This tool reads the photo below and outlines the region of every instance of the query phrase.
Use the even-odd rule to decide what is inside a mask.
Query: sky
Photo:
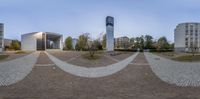
[[[68,36],[72,36],[74,38],[78,38],[79,35],[86,32],[90,33],[92,38],[96,38],[100,37],[100,34],[106,32],[105,21],[106,16],[113,16],[115,20],[114,32],[114,36],[117,37],[125,36],[132,37],[136,37],[142,35],[152,35],[156,39],[165,35],[169,41],[172,42],[174,41],[174,30],[176,26],[180,23],[189,22],[200,22],[200,0],[0,0],[0,23],[4,23],[5,27],[5,38],[16,39],[20,40],[22,34],[38,31],[56,32],[57,33],[63,34],[64,38]]]

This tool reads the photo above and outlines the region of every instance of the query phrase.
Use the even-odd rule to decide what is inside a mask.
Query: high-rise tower
[[[4,47],[4,24],[2,23],[0,23],[0,52],[2,52]]]
[[[114,51],[114,18],[110,16],[107,16],[106,19],[106,50],[109,51]]]

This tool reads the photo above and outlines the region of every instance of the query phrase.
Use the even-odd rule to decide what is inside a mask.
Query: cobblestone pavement
[[[175,84],[179,86],[200,86],[200,63],[183,62],[179,62],[171,60],[155,55],[151,53],[146,52],[145,55],[148,61],[151,66],[151,68],[156,75],[162,80],[171,84]]]
[[[29,55],[23,57],[8,61],[4,62],[0,62],[0,86],[6,86],[17,82],[21,80],[27,75],[30,73],[33,67],[36,62],[39,55],[39,52],[34,52],[36,53],[33,53]]]
[[[136,57],[138,53],[136,53],[133,55],[117,63],[105,66],[99,67],[88,68],[80,66],[78,66],[64,62],[65,61],[60,60],[52,55],[51,55],[48,53],[46,53],[51,60],[59,67],[63,70],[69,73],[77,76],[86,77],[92,78],[97,77],[102,77],[106,76],[111,75],[123,69]]]
[[[82,77],[74,76],[62,70],[56,66],[35,66],[31,72],[21,81],[16,83],[9,86],[0,86],[0,99],[200,99],[200,87],[181,87],[171,84],[166,83],[155,76],[151,69],[148,65],[141,65],[142,64],[147,64],[146,60],[143,53],[139,53],[133,62],[140,65],[129,64],[126,68],[112,75],[104,77],[96,78],[86,78]]]
[[[29,54],[34,53],[31,51],[29,51],[25,53],[16,54],[16,51],[4,51],[6,52],[2,52],[4,53],[2,54],[9,55],[8,58],[1,60],[0,61],[0,62],[13,60],[14,59],[20,58]]]

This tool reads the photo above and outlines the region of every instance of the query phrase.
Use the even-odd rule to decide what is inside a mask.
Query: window
[[[198,36],[198,33],[195,33],[195,36]]]

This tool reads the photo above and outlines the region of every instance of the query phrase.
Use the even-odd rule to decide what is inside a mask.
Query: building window
[[[198,33],[198,30],[195,30],[195,33]]]
[[[198,36],[198,33],[195,33],[195,36]]]
[[[190,29],[193,29],[193,25],[190,25]]]

